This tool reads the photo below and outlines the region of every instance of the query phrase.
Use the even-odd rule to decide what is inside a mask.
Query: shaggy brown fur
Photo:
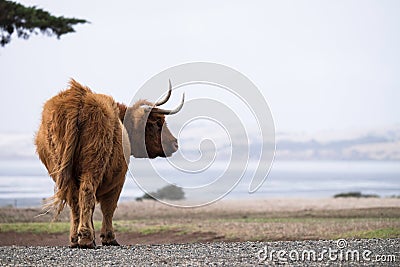
[[[70,246],[93,248],[95,236],[93,224],[93,212],[96,202],[100,203],[103,216],[101,235],[102,245],[118,245],[112,226],[112,219],[125,179],[130,154],[140,157],[146,157],[169,156],[177,150],[177,140],[164,125],[165,119],[164,115],[148,112],[141,106],[146,105],[152,106],[152,103],[143,100],[130,107],[117,103],[109,96],[94,93],[87,87],[81,85],[72,79],[69,88],[50,99],[44,105],[41,124],[35,138],[36,147],[40,159],[46,167],[55,184],[56,191],[49,206],[56,208],[56,216],[60,213],[66,204],[71,207]]]

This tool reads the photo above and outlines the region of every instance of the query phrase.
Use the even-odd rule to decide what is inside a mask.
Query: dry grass
[[[115,215],[114,225],[118,232],[133,233],[139,233],[143,235],[151,235],[157,233],[161,235],[165,232],[172,233],[176,235],[189,235],[195,233],[213,233],[216,239],[235,240],[258,240],[263,241],[350,238],[388,238],[400,237],[400,199],[348,199],[302,200],[273,200],[247,201],[222,201],[213,205],[194,209],[173,208],[153,201],[126,203],[121,204]],[[40,209],[9,209],[4,208],[0,210],[0,231],[33,232],[40,232],[39,227],[50,227],[51,215],[34,217],[40,213]],[[64,222],[68,222],[68,211],[64,211],[60,219]],[[61,223],[59,228],[53,228],[68,231],[68,223]],[[97,209],[95,216],[95,220],[101,220],[101,215]],[[26,222],[22,224],[14,222]],[[46,222],[39,225],[38,222]]]

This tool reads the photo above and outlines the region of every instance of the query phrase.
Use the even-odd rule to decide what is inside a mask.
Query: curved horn
[[[172,87],[170,79],[169,81],[169,89],[167,94],[165,98],[159,101],[154,104],[155,106],[159,106],[166,103],[169,99],[171,95],[172,91]]]
[[[175,114],[181,110],[183,106],[184,103],[185,93],[183,93],[182,100],[179,106],[176,108],[172,110],[168,110],[156,108],[154,108],[150,111],[158,114],[171,115]]]

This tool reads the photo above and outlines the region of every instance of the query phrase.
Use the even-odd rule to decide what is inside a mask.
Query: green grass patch
[[[114,221],[113,224],[114,230],[120,232],[131,232],[135,231],[135,221]]]
[[[216,219],[216,221],[221,222],[231,222],[252,223],[298,223],[326,221],[332,220],[332,218],[315,218],[317,217],[309,218],[310,217],[304,218],[292,218],[288,217],[278,218],[272,218],[252,217],[248,217],[246,218],[238,218]]]
[[[115,230],[119,232],[137,232],[146,235],[172,230],[177,230],[178,228],[177,226],[159,225],[153,225],[147,226],[142,224],[146,224],[147,223],[142,221],[128,220],[124,220],[122,221],[114,221],[113,225]]]
[[[39,233],[61,233],[68,232],[69,230],[69,223],[64,222],[60,222],[48,223],[40,222],[42,223],[4,223],[0,224],[0,232],[11,232],[9,231],[22,233],[24,232]]]
[[[39,222],[35,223],[1,223],[0,226],[0,232],[11,232],[9,231],[23,233],[25,232],[38,233],[65,233],[69,232],[70,226],[69,222]],[[94,222],[96,230],[100,229],[101,222]]]
[[[146,235],[158,233],[167,231],[174,230],[174,227],[167,226],[163,225],[156,225],[158,226],[153,226],[145,227],[140,229],[139,232],[140,233],[144,235]]]
[[[287,223],[306,222],[325,221],[326,221],[326,218],[255,218],[249,217],[247,218],[242,218],[232,219],[232,221],[248,223]]]
[[[367,218],[369,217],[363,218],[338,218],[332,217],[334,218],[328,217],[330,218],[322,217],[297,217],[289,218],[291,217],[274,218],[250,217],[246,218],[239,218],[219,219],[215,221],[222,222],[233,222],[256,223],[303,223],[316,222],[314,223],[322,222],[320,223],[329,222],[338,222],[342,223],[347,222],[354,222],[375,221],[400,221],[400,218],[377,218],[373,217]]]
[[[70,222],[36,222],[34,223],[0,223],[0,232],[15,232],[22,233],[26,232],[35,233],[68,233],[70,228]],[[177,226],[157,225],[146,226],[140,225],[138,227],[137,221],[115,221],[113,225],[115,230],[119,232],[137,232],[146,235],[172,230],[179,230]],[[94,221],[95,231],[100,231],[101,227],[101,221]]]
[[[359,231],[355,231],[349,232],[342,234],[336,238],[369,238],[367,239],[376,238],[384,238],[382,239],[389,238],[400,238],[400,228],[394,227],[390,227],[388,228],[384,228],[373,230]]]

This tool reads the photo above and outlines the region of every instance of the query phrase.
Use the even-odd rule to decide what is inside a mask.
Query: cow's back
[[[121,158],[119,149],[117,150],[114,143],[116,138],[122,139],[122,132],[120,126],[117,106],[114,100],[108,96],[100,94],[88,94],[85,99],[79,119],[79,140],[74,159],[74,167],[77,172],[77,176],[86,175],[90,175],[89,179],[96,179],[100,181],[107,168],[110,168],[110,160],[113,156]]]
[[[78,117],[84,101],[85,95],[93,93],[87,88],[81,86],[72,80],[69,89],[61,92],[47,101],[44,105],[42,115],[42,122],[36,135],[35,142],[37,147],[37,151],[41,160],[45,165],[53,179],[56,180],[57,175],[63,167],[62,159],[65,153],[71,152],[73,155],[73,151],[66,151],[67,148],[76,141]],[[71,160],[70,158],[63,160]]]

